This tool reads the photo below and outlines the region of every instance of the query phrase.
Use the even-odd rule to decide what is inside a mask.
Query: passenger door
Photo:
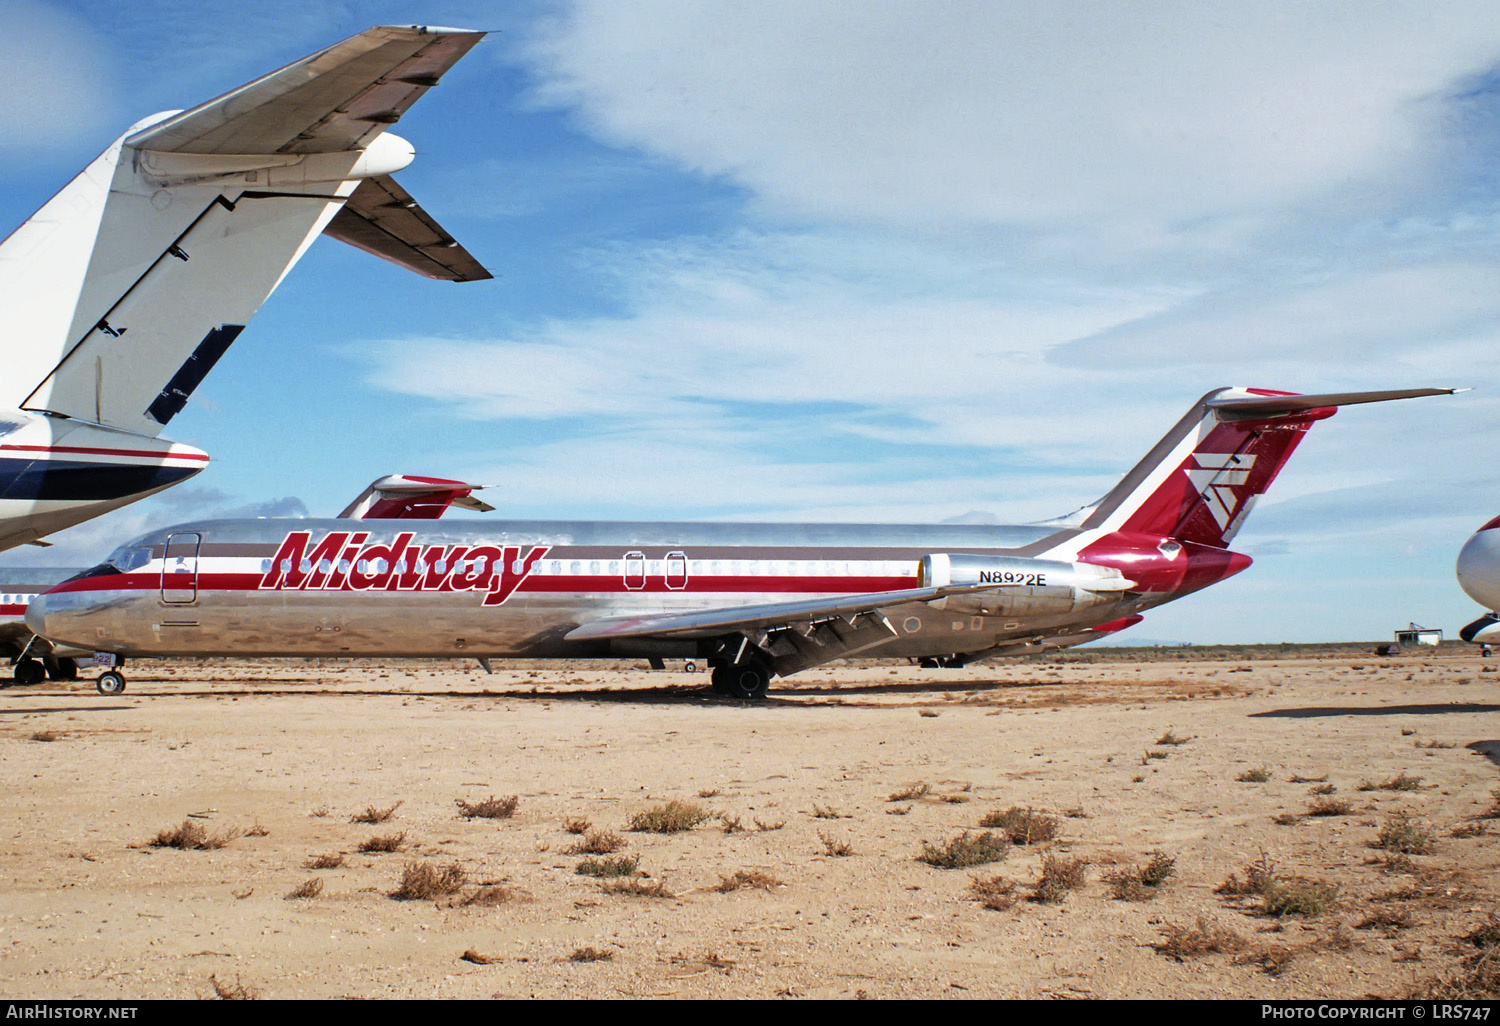
[[[190,604],[196,602],[198,562],[202,536],[195,532],[182,532],[170,535],[166,543],[161,582],[161,596],[164,603],[177,605]]]

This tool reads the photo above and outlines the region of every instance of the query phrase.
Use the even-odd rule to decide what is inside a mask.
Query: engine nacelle
[[[969,614],[1003,616],[1064,614],[1117,601],[1135,584],[1114,568],[1050,560],[943,553],[924,555],[920,564],[920,586],[960,590],[930,603],[937,608]]]

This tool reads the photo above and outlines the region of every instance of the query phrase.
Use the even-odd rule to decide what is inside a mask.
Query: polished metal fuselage
[[[569,630],[601,619],[734,607],[916,588],[921,559],[935,551],[1032,559],[1077,531],[1043,526],[779,524],[649,522],[240,520],[189,523],[143,536],[120,550],[135,554],[130,569],[64,585],[33,602],[28,623],[52,640],[122,655],[455,656],[708,656],[706,637],[641,638],[583,642],[566,640]],[[883,610],[893,630],[869,655],[908,657],[980,652],[1010,641],[1125,616],[1168,596],[1080,594],[1074,587],[1013,587],[980,612],[921,601]]]

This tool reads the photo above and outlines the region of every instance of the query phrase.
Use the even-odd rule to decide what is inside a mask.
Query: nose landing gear
[[[107,670],[96,679],[96,688],[101,695],[113,695],[121,693],[125,690],[126,682],[122,674],[115,670]]]

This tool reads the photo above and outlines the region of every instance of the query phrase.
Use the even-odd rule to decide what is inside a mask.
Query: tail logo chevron
[[[1187,475],[1222,530],[1226,530],[1233,519],[1240,500],[1233,488],[1246,484],[1256,458],[1252,455],[1194,452],[1193,456],[1198,468],[1187,468]]]

